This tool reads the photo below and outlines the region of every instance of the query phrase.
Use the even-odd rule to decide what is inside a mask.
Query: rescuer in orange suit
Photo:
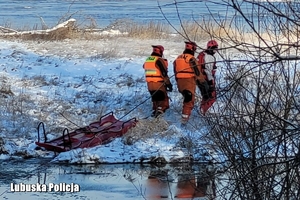
[[[210,98],[215,98],[212,94],[213,91],[215,91],[215,75],[217,67],[216,66],[216,59],[214,55],[217,52],[218,48],[218,43],[214,40],[210,40],[207,44],[207,49],[199,53],[198,57],[197,57],[199,64],[201,68],[201,71],[204,75],[205,79],[209,86],[208,91],[201,91],[204,101]]]
[[[204,75],[206,82],[208,86],[207,88],[204,87],[200,88],[202,96],[202,99],[200,109],[201,113],[205,115],[206,111],[213,105],[216,100],[216,88],[215,75],[217,67],[216,64],[216,57],[214,56],[218,49],[218,45],[217,41],[213,40],[209,40],[207,44],[207,48],[204,51],[200,52],[197,58],[201,69],[201,73]]]
[[[185,49],[182,54],[177,57],[173,64],[175,77],[177,84],[178,90],[184,97],[183,101],[182,116],[182,123],[186,123],[191,115],[192,110],[194,106],[196,86],[202,84],[200,85],[205,85],[205,78],[201,72],[200,65],[199,67],[198,62],[194,56],[195,52],[197,48],[197,43],[189,41],[185,43]]]
[[[150,93],[152,101],[152,107],[153,111],[151,116],[156,117],[165,112],[169,107],[169,98],[167,94],[167,90],[171,92],[173,90],[172,85],[169,79],[168,74],[168,64],[167,60],[163,58],[164,47],[160,45],[152,45],[153,49],[153,51],[149,57],[146,60],[143,66],[145,73],[146,80],[148,89]]]

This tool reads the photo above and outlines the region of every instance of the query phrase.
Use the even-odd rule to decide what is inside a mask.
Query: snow
[[[76,21],[75,19],[69,19],[69,20],[58,25],[50,29],[42,30],[27,31],[23,31],[22,34],[48,34],[52,32],[52,31],[56,31],[58,29],[63,28],[68,26],[68,24],[73,23],[77,22]],[[14,35],[18,34],[18,32],[13,30],[12,29],[12,33],[8,33],[7,35]],[[8,29],[4,27],[5,28],[3,29],[10,30]],[[0,27],[0,28],[4,28],[2,27]]]
[[[180,127],[180,117],[182,102],[182,97],[177,90],[172,67],[172,62],[183,50],[184,42],[175,38],[173,33],[168,40],[152,39],[144,40],[120,36],[119,30],[112,30],[101,33],[110,35],[98,40],[90,40],[68,39],[60,41],[22,41],[0,40],[0,93],[1,111],[0,138],[4,143],[0,149],[0,159],[5,160],[15,156],[38,157],[48,157],[53,158],[52,162],[85,163],[112,163],[147,162],[154,158],[162,158],[168,162],[178,161],[192,155],[195,160],[206,160],[206,147],[202,144],[195,144],[194,150],[179,144],[183,141],[200,141],[202,135],[206,130],[204,126],[199,126],[202,117],[198,114],[198,104],[195,105],[189,125],[185,127]],[[136,117],[139,121],[138,126],[130,130],[131,134],[136,137],[134,143],[130,145],[123,141],[125,137],[116,139],[109,144],[85,149],[76,149],[56,155],[52,152],[38,149],[35,143],[37,139],[37,124],[42,121],[45,125],[48,139],[52,139],[61,135],[64,128],[71,130],[90,124],[103,115],[112,111],[119,120],[126,120]],[[151,44],[161,44],[165,46],[165,57],[169,62],[169,75],[175,91],[169,93],[171,107],[162,118],[156,119],[149,118],[151,111],[151,100],[147,89],[142,66],[146,57],[151,54]],[[197,41],[201,47],[206,41]]]

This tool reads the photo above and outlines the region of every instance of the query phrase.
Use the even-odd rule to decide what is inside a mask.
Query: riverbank
[[[202,117],[198,112],[199,102],[195,106],[188,127],[180,127],[180,117],[182,101],[182,96],[177,90],[171,63],[184,50],[184,41],[173,40],[176,36],[171,35],[168,39],[158,38],[142,40],[134,37],[124,37],[112,31],[104,37],[90,40],[84,39],[44,40],[5,39],[1,40],[1,95],[0,99],[2,108],[1,117],[1,129],[0,136],[2,140],[1,151],[1,159],[8,159],[13,156],[30,157],[55,157],[54,153],[41,150],[34,143],[37,139],[37,124],[42,121],[46,126],[46,130],[50,139],[61,135],[64,128],[71,130],[87,125],[109,112],[113,111],[117,118],[129,119],[135,117],[139,120],[138,126],[130,131],[135,140],[134,144],[128,145],[125,138],[120,138],[107,145],[88,149],[77,149],[57,155],[52,162],[83,163],[110,163],[149,162],[161,158],[166,162],[195,162],[210,159],[211,155],[205,146],[206,141],[202,139],[206,132],[205,126],[199,123]],[[144,79],[143,63],[146,57],[151,53],[153,44],[161,44],[166,48],[164,55],[169,64],[169,75],[175,91],[169,93],[171,106],[162,118],[158,119],[148,118],[151,113],[151,102]],[[199,46],[204,46],[203,42],[198,42]]]

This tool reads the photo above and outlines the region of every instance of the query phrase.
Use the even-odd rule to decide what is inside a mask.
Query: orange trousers
[[[148,89],[150,93],[152,101],[153,106],[152,107],[152,108],[154,111],[157,110],[158,107],[161,107],[162,111],[164,111],[169,108],[169,97],[168,97],[166,89],[163,82],[147,82]]]
[[[183,103],[182,114],[184,114],[190,116],[191,113],[194,106],[195,100],[196,83],[194,77],[190,78],[178,78],[176,79],[177,83],[178,91],[182,94],[184,98]]]

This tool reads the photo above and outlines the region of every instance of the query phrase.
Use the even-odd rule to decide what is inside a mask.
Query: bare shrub
[[[204,37],[217,40],[220,45],[219,56],[221,60],[217,64],[220,72],[217,78],[218,89],[217,87],[218,99],[214,106],[215,114],[209,114],[203,118],[208,131],[204,138],[213,151],[215,162],[221,164],[226,174],[222,173],[220,176],[228,178],[218,192],[217,197],[221,199],[299,199],[299,153],[300,149],[299,124],[299,88],[300,84],[299,73],[299,34],[298,30],[299,24],[299,3],[294,1],[273,2],[269,1],[232,1],[214,2],[220,6],[226,7],[231,15],[224,18],[212,14],[204,18],[201,22],[194,20],[198,27],[190,27],[185,25],[182,36],[186,38],[196,38],[197,33],[203,34]],[[176,1],[172,4],[176,7],[178,2]]]
[[[102,58],[103,59],[105,59],[114,58],[118,56],[118,52],[117,47],[109,46],[111,47],[108,47],[104,48],[100,54],[98,56]]]
[[[2,86],[0,89],[0,96],[3,97],[7,98],[9,96],[13,96],[14,94],[11,90],[10,86]]]

